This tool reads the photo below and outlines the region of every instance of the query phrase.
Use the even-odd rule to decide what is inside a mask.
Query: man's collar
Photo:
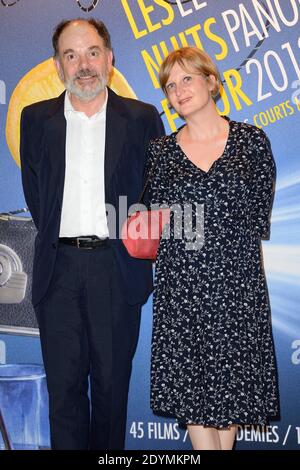
[[[70,98],[68,90],[67,92],[66,90],[64,104],[64,109],[65,115],[70,115],[70,113],[76,113],[85,115],[87,117],[84,112],[75,110],[72,104]],[[100,115],[101,114],[106,112],[108,97],[108,91],[106,86],[105,91],[105,100],[100,110],[92,116],[90,117],[92,118]]]

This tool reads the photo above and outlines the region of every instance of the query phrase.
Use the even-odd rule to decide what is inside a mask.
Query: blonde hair
[[[171,70],[176,63],[180,65],[185,71],[190,72],[198,73],[208,77],[212,74],[215,78],[215,85],[211,93],[212,97],[216,97],[219,93],[221,82],[220,76],[216,66],[208,54],[201,50],[195,47],[183,47],[170,53],[164,60],[160,68],[159,75],[159,79],[160,85],[165,94],[167,95],[166,85],[170,75]]]

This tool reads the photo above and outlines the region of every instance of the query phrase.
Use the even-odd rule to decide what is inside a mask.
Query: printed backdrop
[[[25,206],[21,184],[19,162],[19,116],[24,105],[60,94],[62,87],[55,75],[50,58],[52,54],[51,41],[53,28],[62,18],[89,17],[94,16],[103,20],[111,33],[115,56],[115,70],[111,85],[117,92],[153,103],[162,115],[167,133],[175,130],[182,122],[168,107],[157,81],[158,66],[168,52],[181,46],[190,45],[205,49],[217,62],[224,85],[221,98],[217,104],[219,111],[237,120],[248,122],[264,129],[271,141],[277,165],[277,183],[272,222],[271,240],[263,244],[265,263],[270,293],[280,384],[281,406],[281,420],[264,427],[248,426],[238,429],[237,449],[300,449],[300,353],[299,280],[300,250],[299,239],[300,219],[299,202],[300,180],[300,33],[300,2],[296,0],[132,0],[0,0],[0,212],[14,211]],[[6,295],[3,263],[7,254],[7,246],[4,242],[6,227],[4,221],[0,227],[0,321],[1,326],[0,346],[0,408],[15,447],[22,448],[49,447],[46,398],[40,395],[43,373],[33,374],[29,364],[42,364],[39,342],[34,330],[14,328],[14,315],[20,315],[22,303],[15,305],[7,321],[9,304],[5,303]],[[139,344],[135,359],[129,400],[127,442],[127,449],[189,449],[190,445],[185,430],[179,428],[175,420],[160,418],[152,414],[149,405],[149,374],[151,327],[151,298],[144,308]],[[20,410],[10,415],[5,411],[16,403],[15,391],[18,385]],[[30,429],[36,427],[37,419],[41,430],[39,434]],[[32,408],[33,396],[38,405]],[[21,241],[23,252],[29,252]],[[23,394],[24,382],[28,388]],[[15,247],[12,233],[11,246]]]

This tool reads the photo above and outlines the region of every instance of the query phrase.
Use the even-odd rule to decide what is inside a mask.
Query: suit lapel
[[[57,196],[61,207],[62,204],[65,175],[65,158],[66,136],[66,120],[64,114],[64,104],[65,92],[57,98],[49,112],[49,118],[45,125],[45,134],[47,145],[49,162],[51,166],[51,170],[53,173],[54,181],[56,181],[57,187]]]
[[[65,173],[66,122],[64,111],[64,104],[65,92],[53,102],[48,114],[50,116],[45,125],[45,135],[51,168],[54,173],[54,179],[57,183],[57,195],[61,206],[62,203]],[[126,138],[127,119],[123,114],[122,103],[118,96],[109,89],[109,93],[107,106],[106,125],[105,152],[105,188],[108,188],[122,151]]]
[[[106,130],[105,153],[105,188],[108,188],[113,174],[116,168],[119,159],[122,153],[122,149],[124,145],[126,138],[127,119],[122,114],[122,106],[119,97],[109,89],[108,92],[109,93],[108,97],[106,121]]]

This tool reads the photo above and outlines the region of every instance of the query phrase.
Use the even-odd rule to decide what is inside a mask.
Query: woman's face
[[[202,110],[213,101],[211,96],[211,92],[215,84],[215,78],[212,74],[208,77],[198,72],[188,72],[177,63],[172,68],[165,87],[168,99],[173,108],[178,112],[178,114],[186,118]],[[187,69],[193,70],[192,67],[186,67]]]

